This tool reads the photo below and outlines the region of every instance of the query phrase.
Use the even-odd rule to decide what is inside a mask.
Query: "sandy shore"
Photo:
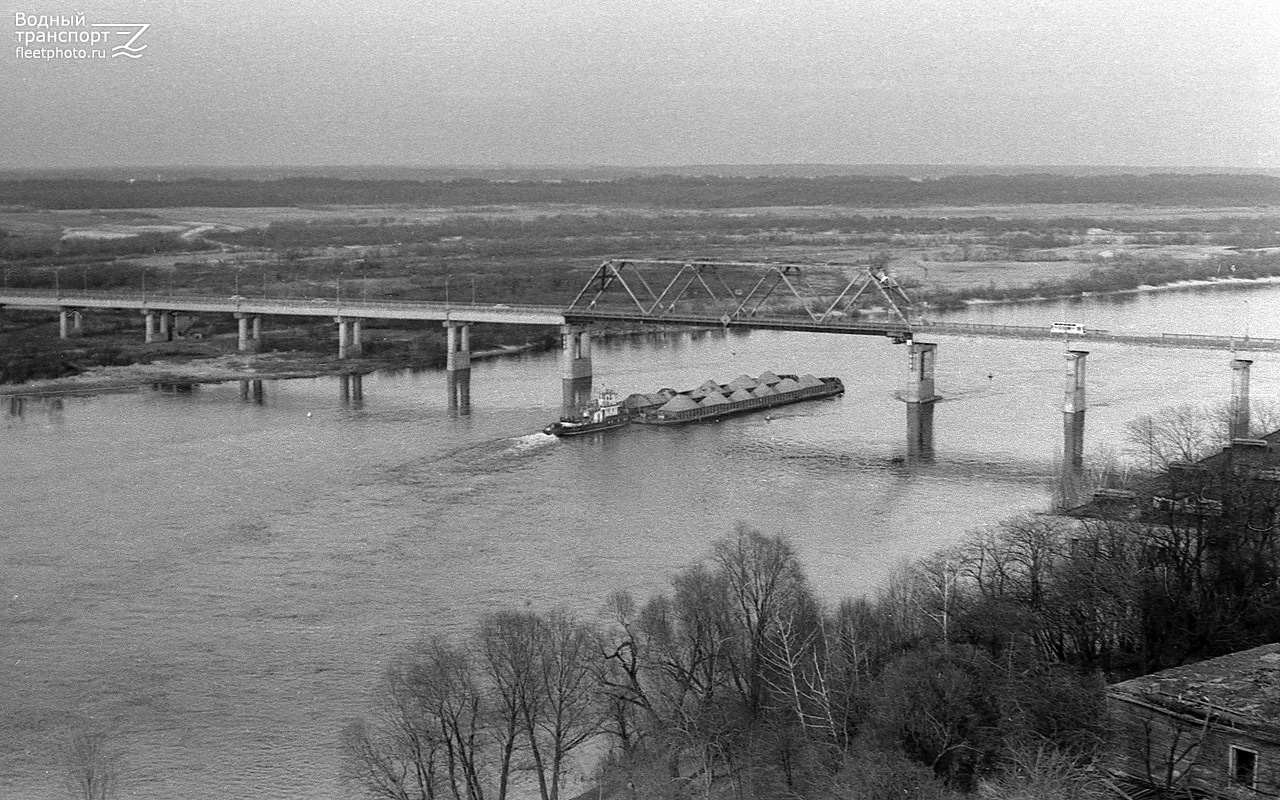
[[[157,383],[212,383],[236,380],[271,379],[310,377],[348,372],[366,372],[383,367],[358,361],[343,362],[336,366],[326,360],[305,353],[268,353],[259,355],[236,354],[204,359],[173,361],[157,360],[151,363],[125,366],[102,366],[90,368],[79,374],[60,378],[31,381],[26,383],[0,386],[0,396],[69,394],[121,390],[148,386]]]
[[[214,357],[176,361],[156,360],[147,364],[92,367],[79,374],[55,379],[38,380],[20,384],[0,385],[0,396],[43,396],[125,390],[149,386],[156,383],[213,383],[242,380],[307,378],[352,373],[366,374],[373,371],[408,368],[409,362],[388,359],[350,359],[341,361],[303,352],[270,352],[259,354],[237,353]],[[472,353],[472,361],[527,352],[532,346],[508,346],[500,348]]]

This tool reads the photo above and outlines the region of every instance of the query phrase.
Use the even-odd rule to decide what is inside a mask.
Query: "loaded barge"
[[[665,389],[653,394],[632,394],[624,401],[633,422],[656,425],[676,425],[708,420],[814,399],[837,396],[844,393],[843,383],[839,377],[817,378],[811,375],[777,375],[767,372],[754,379],[744,374],[727,384],[720,384],[710,380],[695,389],[681,392]]]
[[[695,389],[678,392],[667,387],[651,394],[632,394],[620,403],[612,391],[602,392],[587,406],[563,417],[542,430],[546,434],[565,436],[593,433],[619,427],[631,422],[654,425],[676,425],[717,419],[735,414],[751,412],[787,404],[841,395],[845,389],[839,377],[817,378],[811,375],[777,375],[768,371],[755,379],[744,374],[726,385],[709,380]]]

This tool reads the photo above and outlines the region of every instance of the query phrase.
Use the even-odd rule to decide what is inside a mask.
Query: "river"
[[[773,332],[699,332],[596,342],[595,379],[625,393],[770,371],[842,376],[845,396],[702,425],[668,429],[635,426],[605,435],[560,441],[536,432],[557,414],[562,389],[553,352],[475,364],[468,415],[451,411],[440,371],[366,375],[362,402],[344,402],[337,378],[265,382],[260,403],[231,384],[14,401],[0,417],[6,467],[0,497],[0,798],[43,800],[63,792],[56,745],[70,728],[92,723],[124,752],[120,797],[161,800],[180,796],[328,800],[358,796],[340,782],[336,740],[343,723],[364,712],[380,671],[397,652],[424,634],[463,634],[484,611],[514,607],[564,607],[588,617],[619,587],[647,597],[739,523],[790,537],[820,593],[830,602],[876,589],[899,563],[954,542],[968,529],[1049,506],[1062,449],[1063,343],[946,338],[939,341],[933,459],[918,460],[908,451],[905,406],[894,397],[906,378],[906,349],[877,338]],[[1041,304],[977,306],[944,318],[1019,325],[1066,321],[1119,330],[1280,335],[1280,287],[1256,286],[1223,290],[1167,291]],[[1086,461],[1122,456],[1125,421],[1164,405],[1225,400],[1231,387],[1227,353],[1098,345],[1089,356]],[[1255,401],[1277,396],[1280,357],[1259,356],[1252,370]]]

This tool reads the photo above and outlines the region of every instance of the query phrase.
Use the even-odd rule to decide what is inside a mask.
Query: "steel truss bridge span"
[[[610,259],[600,265],[568,306],[567,312],[626,312],[636,319],[708,316],[726,326],[742,320],[788,318],[820,325],[837,323],[854,314],[860,301],[871,300],[878,303],[889,319],[903,327],[919,316],[911,299],[893,276],[878,267],[832,262],[823,264],[657,259]]]

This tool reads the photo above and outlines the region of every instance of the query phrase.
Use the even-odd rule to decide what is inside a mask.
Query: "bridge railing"
[[[784,328],[796,330],[833,331],[862,331],[879,334],[887,331],[907,335],[912,329],[907,325],[892,321],[871,322],[853,319],[833,318],[819,322],[806,317],[757,315],[731,316],[716,316],[712,314],[670,313],[652,315],[633,311],[567,309],[564,313],[568,319],[576,321],[605,321],[609,320],[655,324],[714,326],[747,326]]]
[[[934,333],[938,335],[968,335],[982,337],[1002,337],[1026,339],[1045,339],[1139,344],[1194,349],[1280,350],[1280,339],[1261,337],[1163,333],[1156,334],[1120,333],[1098,329],[1087,329],[1082,333],[1065,333],[1048,327],[982,324],[978,323],[939,323],[927,322],[912,326],[915,333]]]
[[[1063,338],[1064,334],[1052,332],[1049,328],[1041,326],[1005,325],[975,323],[946,323],[921,321],[911,325],[914,331],[934,331],[941,334],[967,334],[979,336],[997,336],[1013,338]],[[1095,330],[1094,334],[1103,333]]]
[[[444,301],[368,299],[343,297],[283,298],[148,291],[61,290],[56,292],[46,289],[0,288],[0,298],[23,298],[70,306],[80,301],[118,302],[143,305],[162,310],[167,303],[207,304],[253,306],[273,306],[297,309],[336,309],[353,310],[361,308],[390,310],[403,309],[423,309],[487,311],[506,311],[536,313],[559,312],[561,307],[529,304],[507,303],[488,304]]]

